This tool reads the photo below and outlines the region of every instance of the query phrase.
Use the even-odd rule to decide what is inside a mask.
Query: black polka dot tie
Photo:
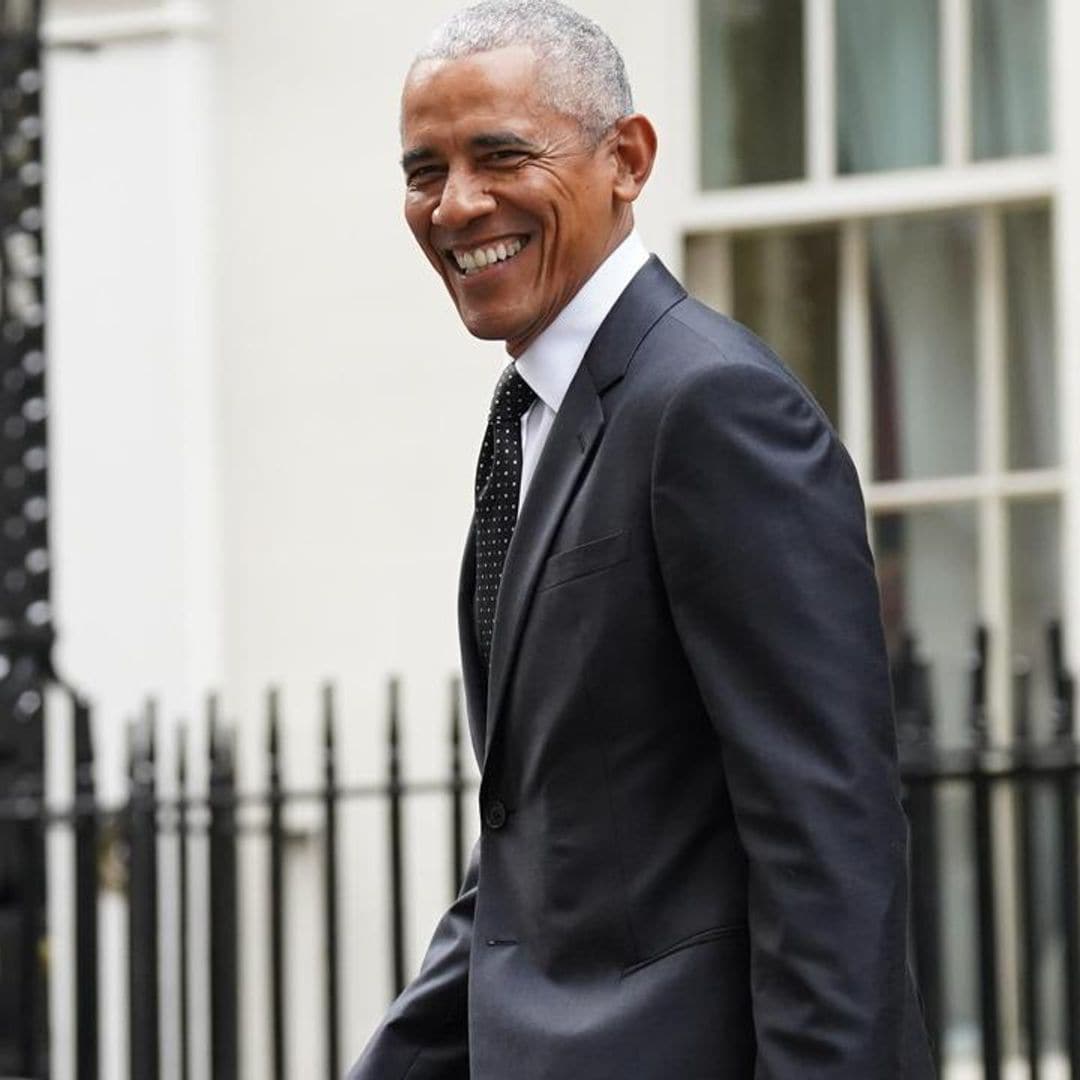
[[[474,610],[479,651],[485,663],[489,662],[497,597],[507,552],[516,522],[521,479],[522,457],[520,433],[521,418],[537,397],[512,364],[503,371],[495,390],[477,468],[475,516],[476,558],[476,579]]]

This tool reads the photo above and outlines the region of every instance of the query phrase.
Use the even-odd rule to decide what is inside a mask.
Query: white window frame
[[[1080,126],[1065,103],[1080,111],[1080,81],[1075,60],[1080,44],[1080,6],[1073,0],[1049,0],[1048,27],[1053,55],[1050,86],[1053,144],[1050,154],[988,161],[972,161],[971,54],[972,0],[940,0],[941,164],[934,167],[855,175],[837,175],[835,46],[836,0],[804,0],[806,179],[703,192],[699,182],[699,84],[693,83],[694,116],[684,133],[691,143],[677,159],[689,170],[680,185],[686,193],[676,227],[682,237],[708,238],[689,248],[689,273],[706,300],[730,310],[732,296],[731,237],[735,232],[836,225],[840,236],[839,310],[840,429],[864,482],[868,513],[967,501],[979,507],[979,616],[991,633],[989,708],[992,735],[1003,743],[1011,737],[1009,501],[1053,497],[1061,507],[1063,524],[1062,567],[1067,656],[1073,672],[1080,672],[1080,439],[1073,434],[1080,421],[1080,309],[1080,208]],[[875,482],[870,479],[871,421],[869,306],[866,286],[867,222],[872,219],[953,210],[976,214],[976,307],[978,473],[972,476]],[[1055,260],[1060,466],[1022,471],[1007,469],[1006,360],[1002,212],[1028,204],[1051,207]],[[696,57],[697,3],[690,0],[682,7],[686,24],[676,37],[696,44],[687,54]]]

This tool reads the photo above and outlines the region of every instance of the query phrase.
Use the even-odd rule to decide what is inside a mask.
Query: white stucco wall
[[[69,32],[93,27],[94,10],[74,4],[71,11],[53,8],[54,45],[46,51],[46,190],[49,302],[51,516],[58,667],[96,703],[99,792],[110,801],[122,794],[124,726],[150,694],[160,699],[169,737],[175,717],[191,713],[205,688],[222,681],[219,484],[216,461],[218,432],[211,332],[211,185],[209,88],[213,73],[204,46],[182,35],[116,42],[95,50],[66,48]],[[119,893],[105,891],[101,907],[101,991],[105,1017],[121,1017],[126,1009],[125,908]],[[112,1027],[102,1045],[102,1075],[124,1077],[123,1027]],[[54,956],[63,957],[67,924],[54,888]],[[63,1001],[53,1023],[61,1034],[72,1022]],[[70,1046],[59,1038],[57,1068],[69,1065]],[[53,725],[64,723],[64,710],[53,710]]]

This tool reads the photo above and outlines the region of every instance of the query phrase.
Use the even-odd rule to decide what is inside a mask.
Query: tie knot
[[[492,417],[519,419],[536,399],[536,394],[517,371],[512,362],[503,372],[497,384],[493,395],[490,412]]]

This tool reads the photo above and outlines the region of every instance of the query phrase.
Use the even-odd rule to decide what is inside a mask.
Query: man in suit
[[[499,380],[478,465],[475,517],[461,572],[459,621],[469,720],[480,769],[481,834],[462,893],[440,923],[419,976],[394,1004],[351,1074],[353,1080],[919,1080],[934,1075],[906,962],[906,829],[898,798],[895,739],[875,580],[856,473],[823,412],[774,355],[746,330],[691,299],[634,232],[633,205],[650,175],[657,139],[647,118],[634,112],[621,58],[600,28],[553,0],[493,0],[452,17],[409,71],[401,104],[406,221],[473,335],[505,341],[512,361]]]

